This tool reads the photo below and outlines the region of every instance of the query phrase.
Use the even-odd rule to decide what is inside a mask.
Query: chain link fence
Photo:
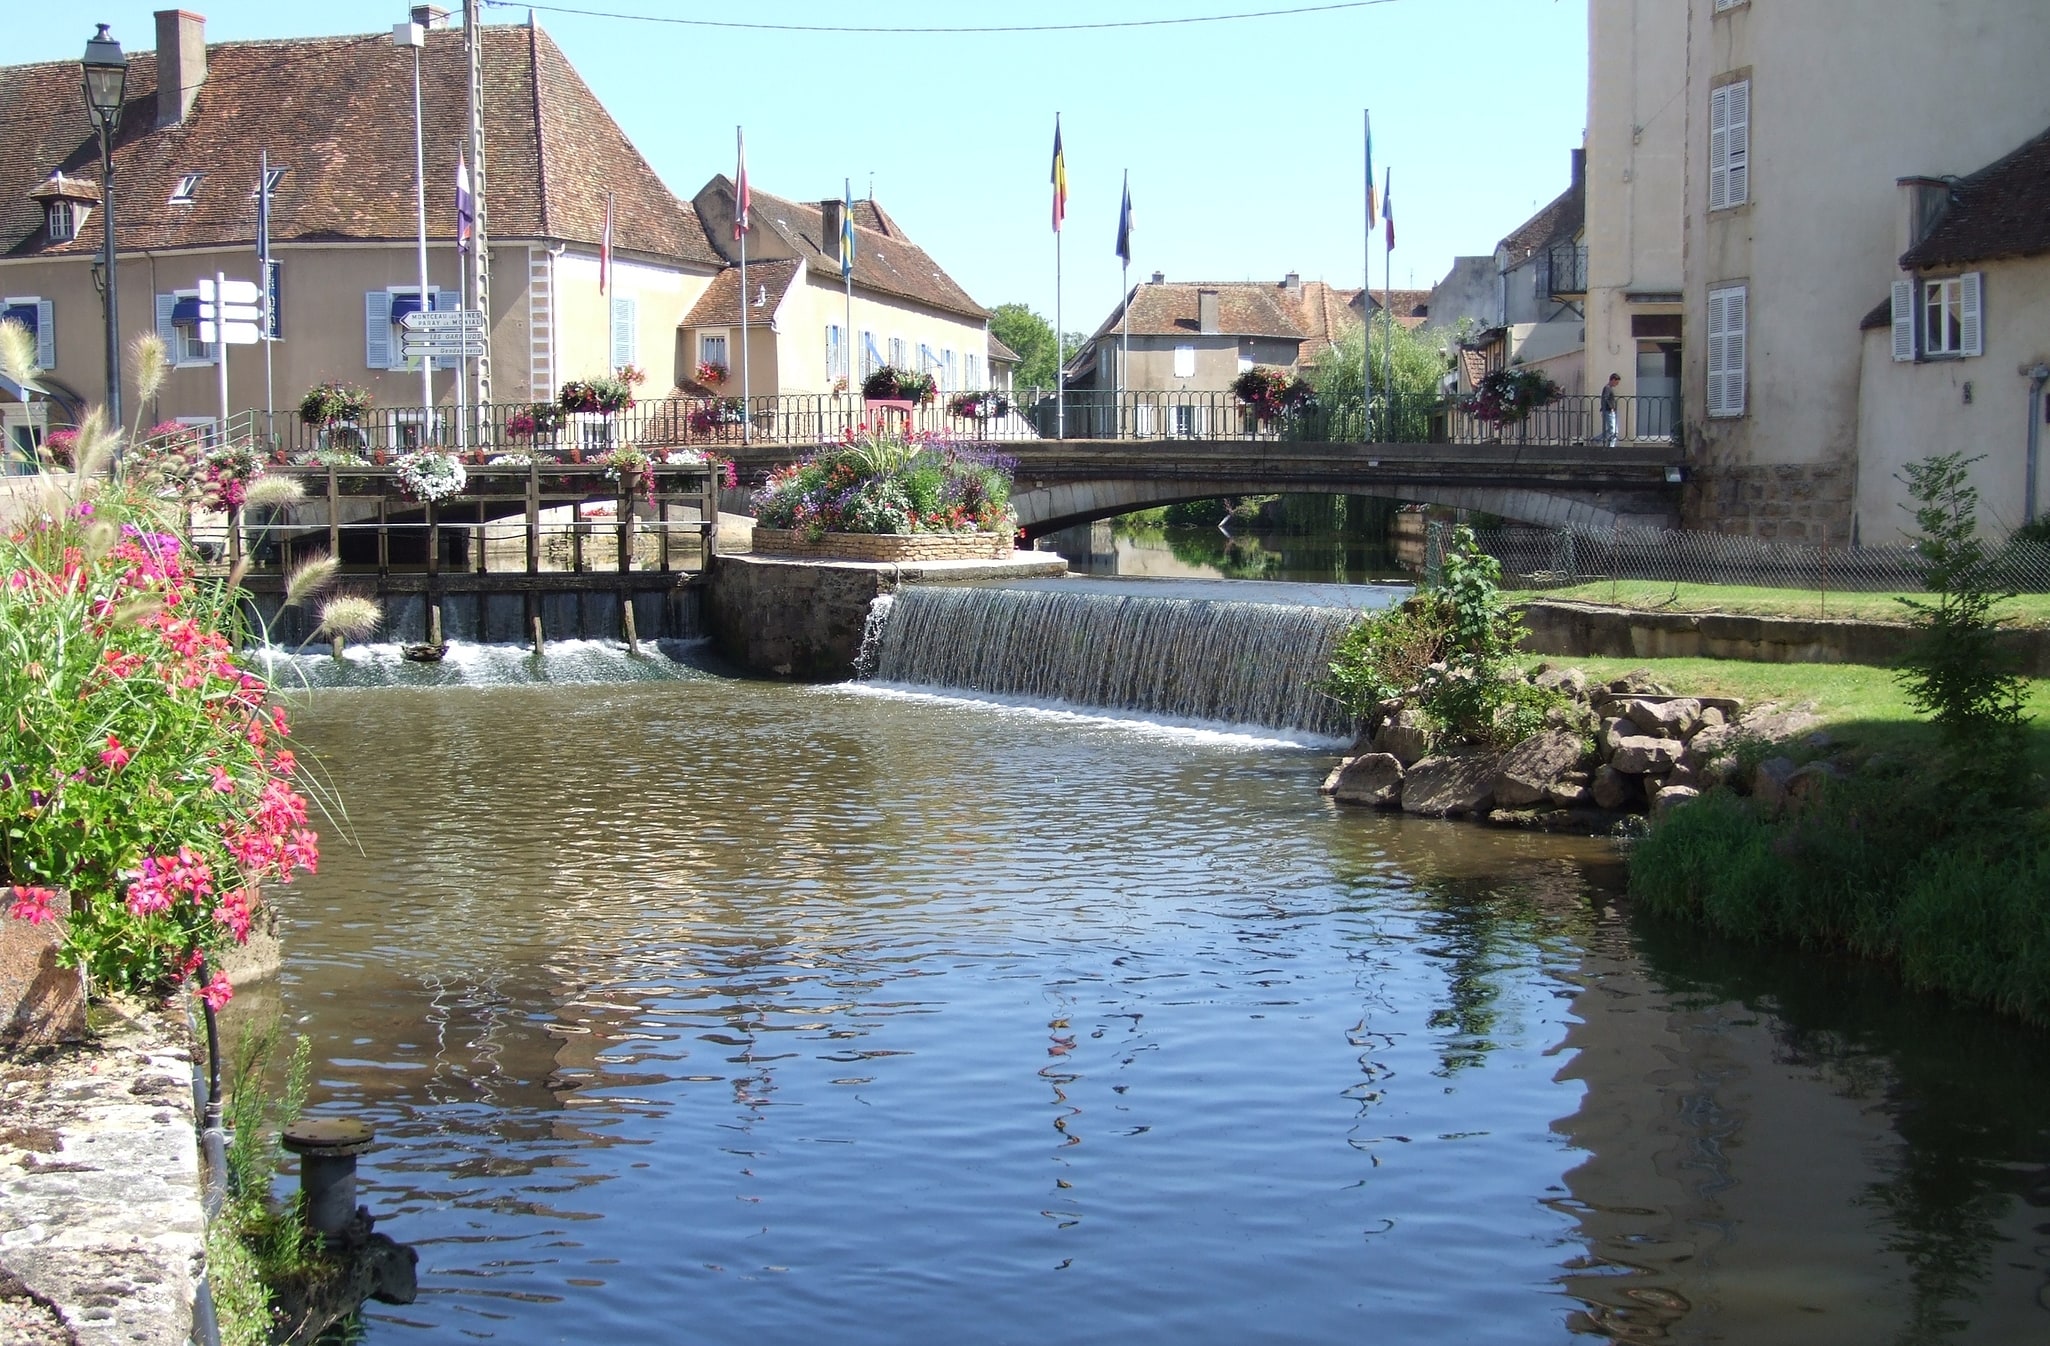
[[[1606,531],[1505,527],[1474,530],[1480,549],[1502,563],[1502,588],[1529,591],[1559,590],[1606,583],[1645,582],[1673,585],[1710,585],[1800,591],[1816,594],[1917,592],[1923,588],[1924,563],[1912,546],[1852,547],[1765,541],[1741,535],[1625,526]],[[2050,544],[2012,540],[1989,548],[1984,580],[1988,587],[2024,594],[2050,594]],[[1436,584],[1454,525],[1432,522],[1426,532],[1425,577]]]

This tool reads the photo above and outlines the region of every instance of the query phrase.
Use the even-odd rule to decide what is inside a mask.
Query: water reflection
[[[1797,966],[1781,970],[1667,931],[1638,936],[1612,904],[1614,857],[1599,844],[1336,811],[1314,793],[1321,756],[1233,739],[687,677],[658,684],[321,693],[299,722],[331,756],[361,850],[330,846],[320,877],[291,891],[285,1005],[316,1036],[316,1106],[364,1109],[389,1144],[368,1165],[366,1200],[423,1253],[420,1303],[372,1323],[371,1340],[670,1339],[856,1342],[1061,1336],[1072,1341],[1539,1341],[1592,1332],[1621,1340],[2025,1340],[2046,1330],[2029,1202],[2043,1199],[2042,1085],[2035,1040],[1971,1017],[1919,1035],[1916,1018]],[[1937,1097],[1956,1071],[1970,1076],[1962,1100]]]

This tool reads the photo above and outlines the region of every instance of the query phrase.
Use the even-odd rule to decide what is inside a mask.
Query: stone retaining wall
[[[1539,599],[1522,606],[1530,635],[1523,647],[1533,653],[1579,657],[1655,658],[1700,657],[1768,662],[1841,663],[1894,667],[1910,647],[1915,631],[1907,624],[1703,613],[1653,612]],[[2050,678],[2050,629],[2003,630],[1999,643],[2016,654],[2025,675]]]
[[[814,539],[800,531],[755,527],[751,546],[756,554],[786,556],[811,559],[885,563],[908,563],[950,560],[1002,560],[1013,553],[1012,538],[1008,533],[923,534],[901,535],[883,534],[827,533]]]

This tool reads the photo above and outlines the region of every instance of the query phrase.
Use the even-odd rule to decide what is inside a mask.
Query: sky
[[[799,200],[867,192],[983,305],[1022,301],[1052,319],[1057,294],[1049,176],[1055,113],[1060,113],[1071,192],[1060,246],[1062,326],[1093,330],[1122,293],[1115,244],[1122,175],[1129,171],[1134,210],[1133,280],[1279,280],[1286,272],[1356,287],[1364,268],[1363,111],[1371,110],[1376,175],[1393,172],[1395,286],[1429,288],[1459,255],[1483,253],[1564,188],[1586,118],[1587,0],[1373,0],[1347,8],[1221,21],[1063,32],[971,33],[970,26],[1159,20],[1291,9],[1334,0],[870,0],[756,0],[743,4],[666,0],[567,0],[534,13],[673,191],[687,201],[712,174],[734,172],[734,125],[745,126],[751,180],[759,189]],[[7,22],[0,63],[77,59],[99,21],[132,53],[154,46],[153,3],[97,0],[81,9],[25,4]],[[185,0],[206,17],[208,41],[389,30],[407,5],[339,0]],[[875,34],[767,32],[599,17],[572,8],[677,19],[941,28],[944,32]],[[485,23],[526,22],[527,6],[486,4]],[[1372,284],[1385,284],[1377,223]]]

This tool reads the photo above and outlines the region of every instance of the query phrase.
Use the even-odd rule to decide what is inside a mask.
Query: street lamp
[[[115,195],[112,142],[120,120],[124,100],[127,65],[120,45],[109,34],[109,24],[98,24],[96,34],[88,43],[81,63],[85,102],[99,137],[102,165],[104,306],[107,382],[106,403],[113,426],[122,425],[120,350],[116,264]]]

